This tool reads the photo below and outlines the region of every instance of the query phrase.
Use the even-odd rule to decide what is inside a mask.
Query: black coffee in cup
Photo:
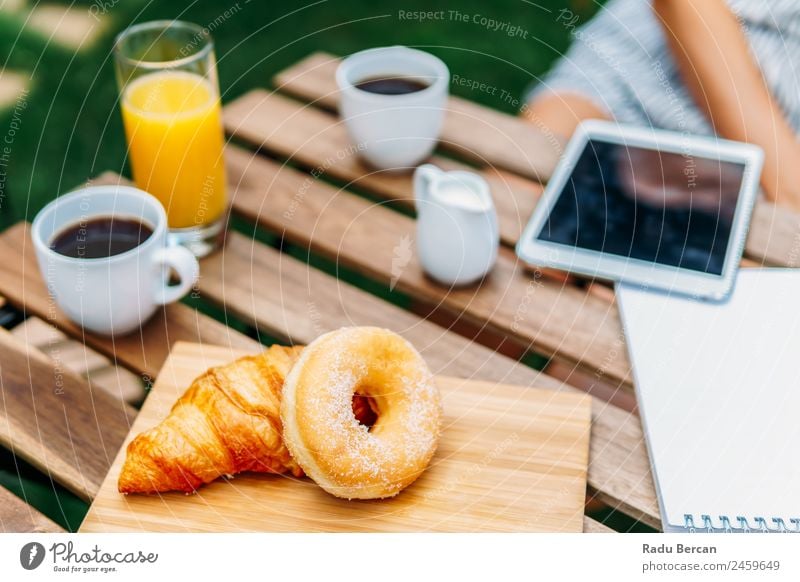
[[[137,247],[149,238],[153,231],[151,227],[135,219],[104,216],[93,218],[85,222],[77,223],[66,227],[55,236],[50,244],[50,248],[56,252],[67,257],[84,259],[105,258],[123,253]]]
[[[367,92],[384,95],[400,95],[414,93],[426,89],[430,85],[419,79],[411,77],[395,76],[377,76],[364,79],[353,85],[359,89]]]
[[[440,59],[428,53],[400,46],[391,46],[358,52],[342,60],[336,71],[336,83],[340,92],[338,109],[351,142],[357,145],[359,155],[369,166],[384,170],[407,170],[417,165],[430,155],[436,144],[445,118],[450,74],[446,66]]]

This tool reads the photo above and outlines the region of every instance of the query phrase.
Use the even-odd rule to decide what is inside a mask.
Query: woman
[[[570,135],[582,119],[597,118],[699,134],[716,134],[720,137],[757,144],[765,150],[765,161],[760,184],[769,200],[800,210],[800,146],[797,136],[800,126],[800,0],[611,0],[591,22],[575,31],[573,45],[528,99],[523,115],[554,133]]]

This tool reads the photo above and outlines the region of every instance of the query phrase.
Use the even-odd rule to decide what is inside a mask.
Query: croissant
[[[298,464],[293,460],[283,442],[280,415],[281,392],[285,378],[303,348],[273,346],[259,355],[240,358],[229,364],[210,369],[196,379],[171,410],[167,418],[159,425],[138,435],[127,447],[127,455],[118,480],[118,488],[121,493],[151,493],[173,491],[191,492],[223,475],[231,475],[245,471],[272,473],[288,473],[300,477],[303,473]]]

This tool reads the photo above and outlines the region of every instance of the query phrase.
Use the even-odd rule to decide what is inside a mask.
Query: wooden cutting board
[[[200,489],[197,494],[119,495],[116,485],[126,450],[123,446],[79,531],[88,532],[145,531],[196,531],[213,532],[244,531],[582,531],[590,425],[590,396],[539,389],[442,377],[436,379],[444,398],[445,424],[438,451],[429,468],[417,481],[392,500],[348,501],[330,496],[310,480],[283,476],[251,474],[239,475],[230,480],[221,479]],[[223,364],[244,354],[226,348],[187,343],[176,343],[124,444],[136,435],[160,422],[193,379],[212,366]]]

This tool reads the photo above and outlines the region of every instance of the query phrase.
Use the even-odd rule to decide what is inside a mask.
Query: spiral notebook
[[[800,532],[800,286],[800,269],[748,269],[740,271],[733,295],[724,303],[712,303],[619,285],[617,295],[634,372],[634,380],[654,476],[665,531],[749,531]]]

